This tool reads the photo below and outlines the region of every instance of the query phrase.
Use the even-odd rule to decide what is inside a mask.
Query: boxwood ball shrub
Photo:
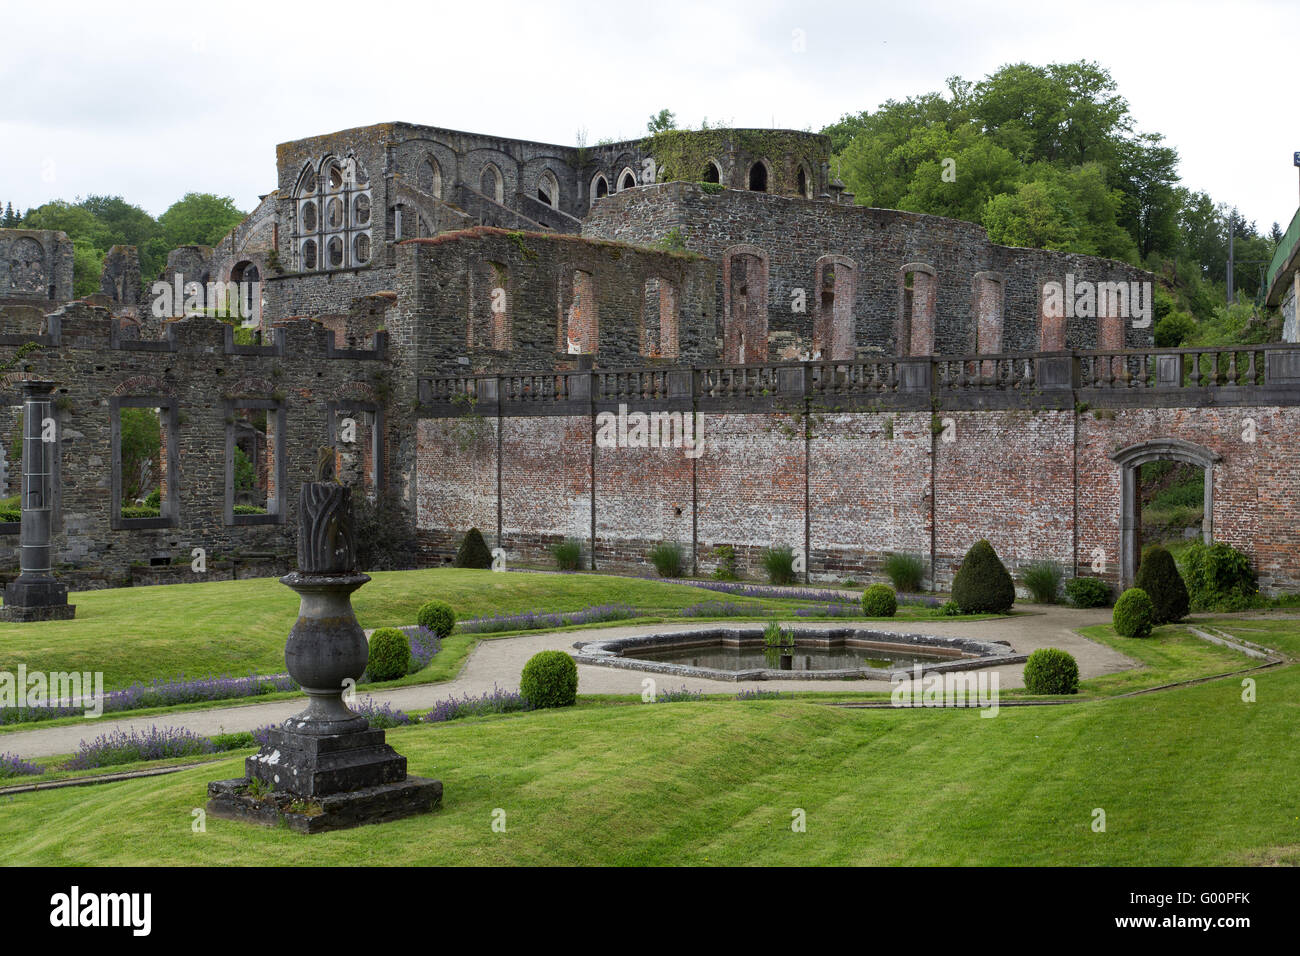
[[[1172,556],[1166,549],[1156,544],[1145,550],[1133,586],[1146,592],[1154,608],[1153,624],[1157,625],[1179,621],[1186,617],[1190,604],[1189,593]]]
[[[520,694],[535,708],[553,708],[573,705],[576,701],[578,678],[576,663],[567,653],[557,650],[546,650],[536,654],[526,662],[521,675]]]
[[[967,553],[954,579],[952,596],[964,613],[1004,613],[1013,606],[1015,599],[1015,586],[1011,576],[991,545],[987,540],[981,539]]]
[[[465,536],[459,548],[453,563],[456,568],[482,569],[490,569],[492,564],[492,556],[480,531],[476,528],[471,528]]]
[[[876,584],[867,588],[862,595],[862,605],[864,614],[873,617],[893,617],[897,609],[897,599],[894,591],[890,586],[883,584]]]
[[[1030,654],[1024,666],[1024,684],[1029,693],[1059,695],[1077,693],[1079,678],[1077,662],[1070,653],[1054,648],[1039,648]]]
[[[1076,577],[1066,582],[1065,589],[1070,601],[1075,607],[1084,608],[1100,607],[1109,603],[1110,597],[1110,589],[1108,584],[1101,579],[1093,577]]]
[[[1138,588],[1130,588],[1124,592],[1116,602],[1113,612],[1113,625],[1117,633],[1124,637],[1143,638],[1150,636],[1154,620],[1155,610],[1150,598],[1145,591]]]
[[[422,605],[417,614],[417,623],[438,635],[439,638],[446,638],[451,632],[455,624],[456,616],[453,608],[444,602],[430,601]]]
[[[379,628],[373,632],[370,638],[367,671],[372,681],[384,681],[397,679],[406,675],[410,665],[410,648],[406,634],[396,628]]]

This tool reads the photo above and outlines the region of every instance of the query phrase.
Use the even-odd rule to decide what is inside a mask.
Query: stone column
[[[23,383],[24,408],[20,543],[20,576],[5,588],[3,617],[12,621],[29,621],[73,618],[76,607],[67,603],[67,588],[53,577],[51,563],[52,510],[54,494],[54,468],[57,434],[55,430],[51,394],[54,383],[42,380],[28,380]]]

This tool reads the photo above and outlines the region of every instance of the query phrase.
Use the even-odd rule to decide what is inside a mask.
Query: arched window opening
[[[808,177],[806,171],[803,166],[800,166],[797,175],[797,190],[800,196],[806,198],[810,198],[808,187]]]
[[[768,256],[758,247],[741,245],[723,253],[724,291],[723,362],[740,364],[767,361],[768,318],[767,314]]]
[[[607,196],[609,192],[609,187],[608,182],[603,175],[598,175],[593,182],[592,196],[597,199]]]
[[[816,268],[812,351],[814,359],[834,361],[850,361],[856,357],[856,332],[853,311],[855,292],[856,270],[851,260],[837,256],[825,256],[818,260]]]
[[[937,291],[937,280],[932,266],[921,263],[911,263],[901,268],[899,275],[899,291],[900,313],[895,327],[897,350],[902,355],[924,356],[933,354],[935,342],[935,310]]]
[[[707,162],[703,173],[702,182],[717,184],[721,182],[721,173],[719,167],[712,161]]]
[[[750,168],[748,180],[748,187],[750,191],[765,192],[768,190],[768,174],[766,165],[760,161],[754,163]]]
[[[484,194],[498,203],[502,203],[504,199],[504,188],[502,175],[499,169],[494,165],[490,163],[483,168],[480,179],[480,191]]]
[[[420,190],[438,199],[442,199],[442,180],[440,166],[434,157],[428,156],[421,165],[417,174],[417,184]]]
[[[621,176],[619,186],[620,191],[632,188],[637,185],[636,178],[631,170],[625,170]]]
[[[559,208],[559,191],[558,182],[551,170],[547,170],[539,177],[537,191],[537,199],[553,208]]]

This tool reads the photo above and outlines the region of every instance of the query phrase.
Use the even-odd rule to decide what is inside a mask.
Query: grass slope
[[[407,864],[1218,864],[1295,860],[1300,824],[1292,797],[1300,787],[1300,764],[1291,759],[1300,718],[1300,669],[1290,666],[1257,674],[1257,703],[1243,703],[1239,680],[1226,680],[1140,697],[1043,708],[1005,708],[992,720],[971,711],[844,710],[799,700],[599,705],[389,731],[391,742],[408,757],[411,772],[444,780],[446,805],[434,815],[313,837],[209,818],[206,834],[191,833],[191,810],[204,805],[206,781],[241,774],[240,758],[166,777],[0,798],[0,862],[11,865],[60,864]],[[1300,651],[1294,620],[1260,626],[1252,639]],[[807,833],[791,832],[794,809],[807,813]],[[506,811],[506,833],[492,832],[495,809]],[[1091,830],[1096,808],[1106,812],[1106,832]]]

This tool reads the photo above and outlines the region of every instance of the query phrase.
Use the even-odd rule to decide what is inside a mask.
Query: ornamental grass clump
[[[557,568],[562,571],[576,571],[581,567],[583,554],[583,546],[581,541],[575,538],[568,538],[563,541],[553,544],[550,549],[556,562]]]
[[[897,591],[906,592],[916,592],[920,590],[925,574],[925,562],[920,555],[905,553],[893,553],[883,562],[882,569]]]
[[[1038,604],[1057,604],[1064,575],[1061,565],[1056,562],[1043,560],[1033,562],[1025,566],[1021,572],[1022,581]]]
[[[685,559],[681,545],[675,542],[660,542],[650,552],[648,557],[661,578],[680,578],[684,572]]]
[[[520,693],[537,709],[571,706],[576,702],[578,675],[576,664],[571,656],[560,650],[546,650],[536,654],[526,662],[521,675]]]
[[[775,585],[792,584],[795,580],[793,548],[786,546],[774,548],[766,548],[762,554],[762,563],[770,582]]]

